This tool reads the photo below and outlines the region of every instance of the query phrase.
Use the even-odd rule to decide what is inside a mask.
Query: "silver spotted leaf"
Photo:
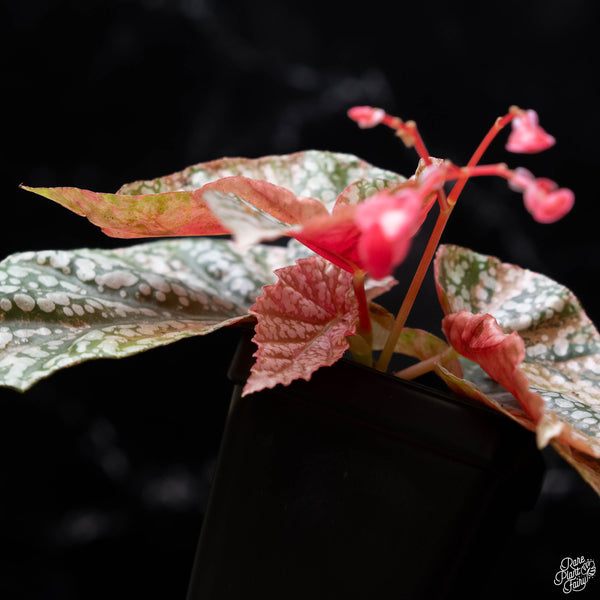
[[[252,179],[263,180],[275,185],[283,187],[299,197],[308,197],[318,199],[330,210],[340,194],[351,184],[363,178],[396,181],[404,181],[403,177],[391,171],[378,168],[351,154],[311,150],[285,155],[272,155],[254,159],[244,158],[225,158],[197,164],[167,176],[126,184],[119,189],[118,194],[131,195],[154,194],[198,189],[207,183],[225,177],[242,176]],[[361,187],[381,187],[387,185],[380,182],[369,186],[366,181]]]
[[[491,404],[524,425],[536,431],[540,447],[550,442],[573,464],[574,457],[587,454],[586,465],[579,469],[589,483],[594,481],[594,488],[600,493],[600,364],[600,335],[571,291],[548,277],[457,246],[440,246],[435,264],[436,285],[444,311],[449,314],[464,310],[474,313],[490,313],[506,333],[516,331],[524,341],[525,357],[519,368],[527,377],[530,391],[540,399],[543,417],[535,424],[509,394],[489,379],[478,367],[465,369],[465,381],[473,383]],[[454,384],[467,393],[467,387],[455,380]],[[568,457],[563,450],[570,447]]]
[[[263,285],[275,282],[273,271],[311,253],[295,242],[287,248],[259,245],[240,254],[231,241],[208,238],[191,238],[146,243],[116,250],[81,249],[70,251],[39,251],[14,254],[0,263],[0,384],[22,391],[54,371],[93,358],[127,356],[190,336],[202,335],[247,318],[249,308],[261,293]]]

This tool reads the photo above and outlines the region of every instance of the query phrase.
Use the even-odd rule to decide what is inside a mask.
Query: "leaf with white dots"
[[[436,284],[443,308],[447,314],[455,314],[462,310],[491,314],[505,333],[517,332],[524,342],[524,356],[517,369],[526,376],[528,388],[525,393],[531,400],[527,408],[536,421],[532,421],[505,390],[486,393],[480,388],[486,379],[476,370],[470,370],[471,377],[464,378],[477,384],[479,391],[488,397],[490,403],[526,426],[528,421],[537,432],[540,445],[553,441],[559,453],[568,446],[575,450],[566,459],[573,461],[577,453],[585,453],[596,459],[595,488],[600,493],[600,379],[600,335],[572,292],[548,277],[457,246],[441,246],[435,261]],[[456,386],[469,390],[460,383],[455,381]]]
[[[190,166],[183,170],[164,177],[127,184],[120,188],[119,193],[129,195],[153,194],[183,190],[192,190],[200,188],[209,182],[222,178],[239,176],[268,182],[274,185],[284,187],[298,197],[308,197],[317,199],[330,210],[337,198],[345,188],[361,179],[366,178],[400,181],[405,179],[390,171],[378,168],[351,154],[312,150],[284,155],[271,155],[254,159],[246,158],[223,158]]]
[[[297,244],[290,244],[289,248],[259,245],[241,254],[230,241],[203,238],[152,242],[115,250],[82,249],[70,251],[42,251],[13,254],[0,263],[0,384],[23,391],[55,370],[94,358],[126,356],[187,337],[204,334],[247,318],[249,309],[261,292],[262,286],[274,282],[273,270],[309,254]]]
[[[257,159],[225,158],[192,166],[171,175],[124,185],[115,193],[96,192],[72,187],[34,188],[22,186],[26,190],[45,197],[86,218],[110,236],[124,238],[233,234],[248,244],[282,235],[289,227],[302,222],[311,216],[326,213],[331,209],[338,196],[350,185],[365,178],[375,180],[400,181],[402,177],[390,171],[380,169],[352,155],[321,151],[307,151],[288,155],[262,157]]]
[[[245,395],[280,384],[287,385],[297,379],[309,380],[314,372],[322,366],[330,366],[340,359],[349,347],[346,336],[355,335],[358,305],[353,293],[352,275],[320,257],[314,257],[298,260],[297,264],[277,270],[278,283],[265,287],[264,294],[249,311],[257,317],[256,333],[253,340],[258,348],[256,354],[257,360],[243,391]]]

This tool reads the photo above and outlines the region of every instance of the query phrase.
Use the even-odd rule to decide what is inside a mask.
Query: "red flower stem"
[[[385,125],[396,131],[396,133],[408,148],[414,146],[419,155],[424,161],[426,165],[432,164],[431,158],[414,121],[403,122],[400,118],[386,115],[381,122]]]
[[[408,291],[404,299],[382,352],[375,365],[376,368],[381,371],[386,371],[392,356],[398,339],[406,323],[408,317],[438,246],[442,235],[452,210],[452,206],[445,211],[440,211],[434,228],[414,276]]]
[[[413,379],[431,371],[435,369],[437,365],[442,365],[458,357],[458,353],[451,347],[449,347],[441,353],[416,363],[400,371],[394,373],[395,376],[405,379]]]
[[[364,284],[366,273],[361,270],[356,270],[353,275],[353,285],[355,296],[358,302],[359,324],[359,335],[368,336],[372,333],[372,326],[368,306]]]
[[[506,115],[497,118],[494,124],[483,139],[467,164],[467,168],[476,166],[484,153],[499,132],[518,115],[517,110],[511,110]],[[470,176],[466,175],[458,180],[452,189],[448,197],[448,204],[453,207]]]
[[[441,210],[429,240],[408,291],[404,299],[383,350],[375,366],[379,371],[386,371],[394,351],[395,346],[405,324],[436,251],[447,223],[458,198],[470,175],[465,175],[459,179],[452,189],[447,199],[447,210]],[[467,164],[467,168],[475,167],[490,144],[499,132],[518,115],[517,110],[511,110],[505,116],[499,117],[483,139]],[[499,174],[496,165],[494,174]]]

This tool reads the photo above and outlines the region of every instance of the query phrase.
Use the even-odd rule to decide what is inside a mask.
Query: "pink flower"
[[[547,133],[538,123],[538,116],[535,110],[530,109],[522,112],[512,120],[512,130],[505,146],[508,151],[519,153],[533,153],[548,149],[555,144],[555,138]]]
[[[524,193],[524,203],[526,208],[532,215],[536,221],[546,224],[555,222],[563,217],[570,211],[574,204],[575,199],[574,194],[570,189],[564,188],[559,189],[557,184],[552,180],[545,178],[536,178],[534,182],[526,187]]]
[[[533,174],[524,168],[517,168],[509,181],[509,187],[514,190],[523,192],[525,206],[536,221],[546,224],[555,222],[565,216],[573,207],[575,198],[573,192],[566,188],[559,188],[555,182],[546,178],[535,178]]]
[[[362,234],[358,242],[358,253],[362,266],[374,279],[379,279],[388,275],[404,260],[410,247],[411,241],[419,226],[423,201],[422,196],[418,191],[410,188],[404,188],[395,193],[380,192],[356,208],[355,222]]]
[[[381,123],[386,115],[385,111],[380,108],[376,108],[368,106],[357,106],[348,110],[348,117],[356,122],[360,128],[372,128]]]

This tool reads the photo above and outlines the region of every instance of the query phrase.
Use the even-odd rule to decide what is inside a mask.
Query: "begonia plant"
[[[600,336],[572,292],[544,276],[458,246],[440,245],[441,236],[469,177],[499,176],[523,196],[525,207],[540,224],[563,218],[574,204],[573,192],[522,168],[511,169],[505,164],[479,164],[484,152],[503,127],[512,126],[505,148],[511,152],[540,152],[556,142],[539,124],[537,112],[513,107],[494,124],[464,167],[430,156],[415,123],[390,116],[382,108],[354,107],[347,113],[362,129],[386,124],[420,157],[415,173],[409,178],[371,165],[353,155],[315,150],[256,159],[226,158],[199,164],[167,176],[127,184],[114,194],[71,188],[25,188],[86,217],[110,236],[123,238],[174,237],[115,250],[87,249],[17,253],[0,262],[0,384],[22,391],[56,370],[92,358],[124,356],[242,322],[255,324],[256,361],[242,394],[246,395],[304,378],[350,354],[357,362],[386,372],[395,352],[418,359],[395,375],[409,379],[434,370],[455,393],[469,396],[499,411],[536,433],[539,447],[551,443],[600,495]],[[414,277],[395,316],[373,300],[396,284],[392,274],[411,250],[411,242],[430,212],[436,210],[436,221]],[[432,261],[437,291],[445,316],[441,326],[447,341],[425,331],[404,326]],[[292,238],[286,246],[265,243],[284,237]]]

